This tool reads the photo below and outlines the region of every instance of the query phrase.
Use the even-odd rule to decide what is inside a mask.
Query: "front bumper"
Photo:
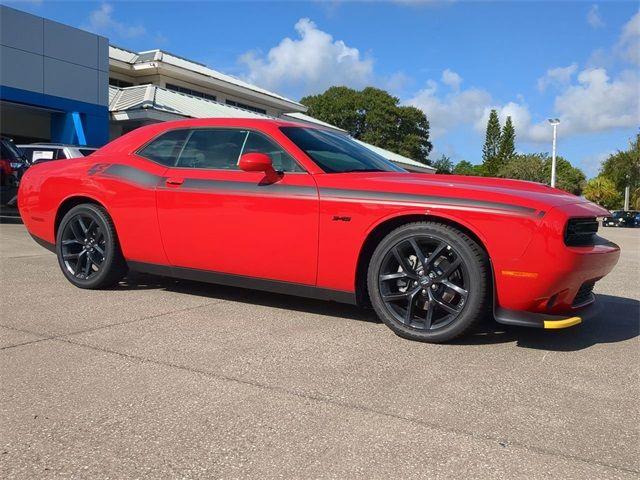
[[[544,317],[529,318],[529,314],[544,314],[551,321],[566,320],[579,317],[584,308],[592,304],[594,299],[591,289],[596,282],[608,274],[615,266],[619,258],[620,250],[616,244],[599,238],[590,246],[567,246],[564,240],[564,230],[569,217],[592,217],[599,213],[588,204],[583,203],[549,211],[540,227],[533,236],[523,255],[516,259],[496,259],[493,265],[496,297],[496,319],[505,319],[504,323],[527,324],[544,327]],[[522,312],[523,315],[506,314],[500,310]],[[573,322],[567,321],[561,325],[567,325]],[[549,323],[548,329],[555,324]]]
[[[562,329],[572,327],[595,317],[599,314],[601,309],[597,303],[583,309],[571,316],[564,316],[511,310],[500,307],[494,308],[494,317],[497,322],[503,324],[545,329]]]

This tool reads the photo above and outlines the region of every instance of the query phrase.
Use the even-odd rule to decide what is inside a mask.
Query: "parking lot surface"
[[[1,305],[0,338],[0,477],[5,478],[522,478],[638,478],[640,470],[640,358],[638,344],[640,313],[640,230],[602,228],[602,234],[622,246],[622,257],[614,272],[595,286],[602,312],[598,318],[562,332],[499,326],[488,320],[479,333],[447,345],[420,344],[398,338],[369,312],[351,306],[135,274],[112,291],[77,290],[62,277],[55,256],[33,242],[19,223],[0,226]]]

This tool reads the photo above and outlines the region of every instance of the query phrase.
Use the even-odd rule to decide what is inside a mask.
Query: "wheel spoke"
[[[460,311],[460,309],[456,309],[440,299],[434,297],[434,301],[443,309],[448,312],[454,314],[458,314]]]
[[[448,279],[451,274],[461,265],[461,261],[460,258],[456,258],[458,259],[454,260],[438,278],[441,279]]]
[[[468,291],[457,285],[456,285],[448,280],[442,280],[440,283],[450,289],[456,292],[464,298],[466,298],[468,294]]]
[[[427,311],[424,324],[424,329],[427,330],[431,328],[433,316],[433,312],[434,308],[433,301],[429,301],[427,305]]]
[[[78,240],[80,243],[84,243],[84,239],[86,238],[83,234],[78,228],[78,225],[74,222],[73,221],[69,223],[69,226],[73,235],[77,241]]]
[[[410,238],[409,241],[419,261],[422,268],[426,268],[426,259],[423,252],[414,238]]]
[[[82,217],[78,217],[78,223],[80,226],[85,237],[86,238],[88,234],[88,229],[85,224]]]
[[[428,264],[426,265],[431,265],[440,255],[445,248],[446,250],[447,244],[443,242],[439,244],[429,256],[426,262]]]
[[[85,253],[84,249],[83,251],[82,251],[78,253],[67,254],[63,254],[63,259],[66,260],[72,260],[79,259],[81,255]]]
[[[383,301],[388,302],[390,302],[404,299],[408,298],[411,294],[413,292],[396,292],[392,293],[384,294],[382,296]]]
[[[409,326],[411,325],[413,319],[415,299],[416,295],[417,295],[418,289],[416,289],[413,293],[409,295],[407,308],[405,314],[405,321],[404,323]]]
[[[73,244],[78,244],[82,245],[84,243],[80,241],[74,238],[75,239],[67,239],[62,241],[62,245],[65,246]]]
[[[407,278],[408,276],[406,272],[402,271],[400,272],[396,272],[389,274],[384,274],[379,277],[380,281],[385,281],[397,279]]]
[[[83,272],[85,278],[87,278],[89,274],[90,269],[93,262],[92,261],[90,255],[86,255],[86,261]]]
[[[104,257],[105,254],[103,248],[97,244],[94,244],[94,247],[97,252]]]
[[[392,252],[394,256],[405,273],[411,278],[417,278],[412,268],[409,264],[406,259],[399,250],[397,246],[393,248]]]

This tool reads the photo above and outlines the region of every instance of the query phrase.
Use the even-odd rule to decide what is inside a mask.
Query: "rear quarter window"
[[[137,155],[163,165],[168,166],[172,166],[176,165],[178,156],[180,155],[190,131],[189,129],[181,129],[169,131],[157,137],[148,143],[136,152]]]

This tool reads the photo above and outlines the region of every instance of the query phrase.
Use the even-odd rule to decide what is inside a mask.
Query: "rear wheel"
[[[462,232],[447,225],[431,222],[420,222],[405,225],[393,231],[382,240],[372,255],[368,271],[368,289],[372,304],[380,319],[398,335],[409,339],[435,343],[451,340],[466,333],[486,315],[490,290],[488,256],[477,243]]]
[[[97,289],[109,287],[119,282],[127,272],[127,265],[122,255],[113,223],[105,209],[95,204],[81,204],[71,209],[63,218],[58,229],[56,244],[56,250],[59,263],[66,278],[77,287],[89,289]]]

